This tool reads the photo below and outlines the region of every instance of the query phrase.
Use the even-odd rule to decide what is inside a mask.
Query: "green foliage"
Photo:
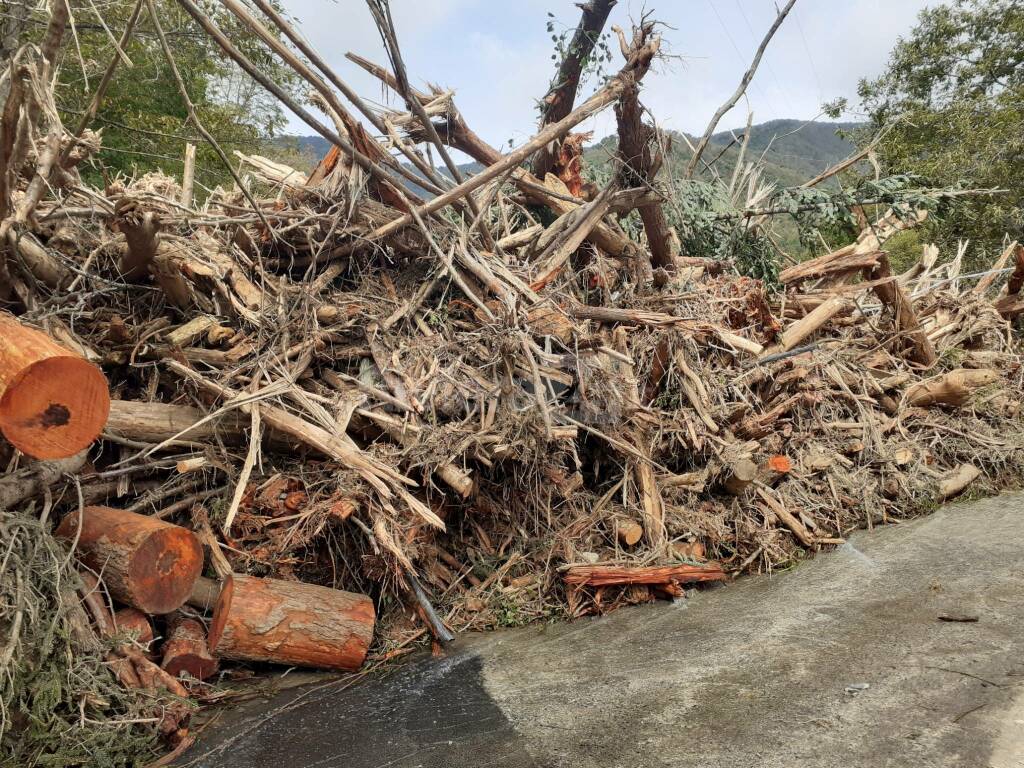
[[[900,39],[892,52],[884,75],[874,80],[862,80],[858,90],[871,122],[859,138],[863,142],[887,124],[896,123],[875,151],[883,171],[900,170],[916,172],[939,186],[958,184],[977,189],[999,188],[1008,191],[1001,195],[964,198],[933,233],[941,246],[948,247],[959,238],[970,238],[976,246],[994,251],[1008,232],[1013,239],[1024,235],[1024,184],[1024,131],[1024,5],[1018,0],[954,0],[948,4],[923,10],[910,36]]]
[[[609,38],[608,33],[600,34],[590,34],[591,51],[584,60],[579,83],[580,89],[589,78],[600,79],[604,76],[605,67],[613,58],[608,42]],[[553,13],[549,12],[545,27],[555,47],[550,59],[556,63],[556,68],[568,55],[575,55],[574,45],[575,28],[560,24]],[[538,109],[542,116],[548,105],[543,101],[539,101]],[[549,90],[554,91],[560,84],[553,78]]]
[[[186,107],[160,45],[152,20],[144,7],[126,51],[132,66],[121,61],[93,127],[103,129],[103,151],[84,171],[93,183],[118,175],[160,170],[180,177],[185,142],[197,144],[197,184],[211,188],[230,179],[226,169],[188,120]],[[278,102],[228,60],[174,0],[156,0],[156,9],[190,98],[196,104],[199,118],[230,156],[234,150],[257,152],[264,141],[285,126],[285,117]],[[114,53],[110,35],[103,29],[92,3],[72,0],[77,41],[68,28],[61,51],[56,97],[63,121],[70,126],[77,125]],[[257,66],[289,91],[296,90],[296,77],[281,63],[219,3],[203,0],[199,4],[207,14]],[[134,0],[115,0],[102,4],[102,19],[115,37],[119,38],[134,7]],[[41,36],[44,18],[41,14],[34,29]]]
[[[777,251],[771,240],[774,217],[786,217],[796,225],[801,241],[812,251],[823,241],[835,243],[837,239],[853,237],[856,221],[851,212],[856,206],[868,204],[890,207],[899,215],[906,216],[917,210],[942,211],[944,207],[944,193],[920,188],[921,180],[911,175],[899,175],[877,181],[865,180],[853,188],[831,191],[814,188],[786,188],[775,190],[757,207],[767,215],[759,217],[734,207],[721,184],[704,181],[673,181],[670,186],[669,203],[666,207],[669,224],[676,229],[684,254],[732,261],[741,274],[761,279],[770,285],[776,282],[779,269]]]
[[[0,563],[0,624],[4,643],[11,654],[0,669],[0,766],[99,766],[112,768],[147,763],[156,756],[158,735],[151,713],[163,703],[152,693],[124,689],[114,677],[101,654],[104,650],[83,648],[72,629],[72,610],[80,608],[74,589],[78,579],[69,556],[37,515],[0,511],[0,537],[5,543],[5,556]]]

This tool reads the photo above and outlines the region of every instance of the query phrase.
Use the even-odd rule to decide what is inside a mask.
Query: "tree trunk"
[[[660,151],[651,149],[657,146],[657,130],[642,122],[640,105],[638,99],[638,85],[634,82],[625,88],[615,108],[619,137],[619,158],[622,163],[620,177],[622,186],[649,186],[654,180],[662,161]],[[640,206],[638,210],[645,229],[653,267],[671,272],[675,269],[670,232],[661,204],[657,202]]]
[[[236,575],[225,581],[215,609],[209,637],[210,649],[222,658],[254,661],[347,671],[356,671],[362,664],[372,637],[375,618],[373,602],[366,596],[303,583]]]
[[[543,116],[540,127],[563,119],[572,111],[583,71],[591,56],[609,15],[618,0],[590,0],[578,4],[582,11],[582,16],[549,90],[542,102]],[[551,171],[558,151],[556,141],[551,146],[540,150],[535,158],[532,171],[534,175],[542,179]]]
[[[77,550],[84,563],[97,572],[102,572],[104,581],[114,598],[149,614],[166,614],[180,607],[189,597],[203,566],[202,548],[194,534],[186,529],[151,517],[101,506],[91,506],[68,514],[57,528],[56,535],[71,540],[78,534]]]
[[[218,665],[217,659],[209,653],[206,633],[201,623],[196,620],[180,614],[174,614],[168,621],[168,638],[164,646],[162,668],[177,679],[182,671],[187,673],[196,680],[205,680],[216,672]]]
[[[22,325],[11,315],[0,313],[0,430],[14,446],[28,455],[41,459],[65,458],[74,455],[92,443],[100,433],[108,416],[110,400],[107,381],[99,368],[51,340],[46,334]]]

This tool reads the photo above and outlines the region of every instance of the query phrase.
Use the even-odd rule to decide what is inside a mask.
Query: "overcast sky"
[[[543,95],[554,71],[553,44],[545,27],[549,10],[561,29],[575,26],[580,14],[572,0],[392,0],[392,10],[404,58],[414,84],[432,82],[456,90],[456,103],[471,126],[493,145],[522,142],[533,133],[537,117],[534,101]],[[910,31],[920,10],[938,0],[799,0],[771,43],[744,101],[722,120],[720,129],[743,126],[748,105],[757,123],[777,118],[814,119],[823,103],[842,96],[854,98],[858,78],[881,73],[894,41]],[[626,29],[646,9],[665,25],[662,50],[670,55],[645,78],[641,99],[664,128],[700,134],[717,107],[734,90],[775,14],[774,0],[619,0],[608,21]],[[340,76],[373,101],[396,103],[379,85],[343,57],[349,50],[385,64],[381,42],[363,0],[282,0],[309,39]],[[615,130],[610,111],[585,126],[599,138]],[[308,134],[313,131],[294,118],[289,126],[293,133]],[[622,64],[617,44],[613,44],[613,70]]]

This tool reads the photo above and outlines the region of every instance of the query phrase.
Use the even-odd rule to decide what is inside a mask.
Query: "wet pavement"
[[[1024,768],[1024,495],[1009,495],[947,508],[925,519],[855,535],[847,545],[774,577],[753,577],[676,602],[623,610],[597,619],[462,638],[447,659],[421,658],[362,683],[326,682],[237,707],[205,732],[199,744],[177,764],[213,768],[484,768],[636,768],[925,766],[939,768]]]

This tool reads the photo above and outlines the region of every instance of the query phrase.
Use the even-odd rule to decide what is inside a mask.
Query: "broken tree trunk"
[[[52,341],[46,334],[23,325],[10,315],[0,312],[0,431],[18,449],[35,458],[54,459],[72,456],[91,444],[99,435],[107,418],[110,401],[107,380],[98,368],[78,355]]]
[[[56,530],[56,535],[67,540],[77,540],[77,549],[83,562],[95,571],[103,574],[104,581],[114,598],[150,614],[165,614],[179,608],[189,597],[203,566],[203,551],[195,535],[186,529],[151,517],[101,506],[90,506],[68,513]]]
[[[218,665],[217,659],[209,652],[206,633],[200,622],[176,612],[168,620],[168,638],[165,643],[161,668],[176,678],[185,672],[196,680],[205,680],[216,672]]]
[[[975,391],[999,380],[1000,376],[997,371],[990,369],[958,369],[948,373],[916,384],[908,389],[905,396],[908,404],[917,407],[924,407],[938,404],[959,407],[968,402]]]
[[[909,357],[914,361],[928,368],[937,363],[938,357],[931,342],[919,323],[911,301],[909,297],[897,279],[891,279],[886,282],[880,282],[874,286],[874,293],[893,313],[897,333],[907,335],[911,348]],[[875,267],[865,270],[866,280],[879,281],[892,277],[888,254],[879,253]]]
[[[662,162],[657,130],[644,123],[641,117],[641,109],[638,99],[639,84],[635,81],[627,84],[615,108],[619,137],[619,158],[622,163],[619,182],[624,186],[649,186],[654,180]],[[639,206],[638,211],[643,222],[651,255],[652,267],[672,272],[675,267],[671,244],[672,239],[665,214],[660,202]]]
[[[590,59],[607,19],[617,0],[591,0],[579,4],[582,16],[547,94],[541,102],[543,114],[541,127],[562,120],[572,111],[584,67]],[[543,148],[534,159],[532,173],[542,179],[551,171],[558,153],[558,142],[553,142],[550,146]]]
[[[209,638],[210,649],[222,658],[255,661],[347,671],[358,670],[366,655],[373,632],[375,614],[372,600],[367,596],[308,584],[236,575],[225,580],[215,608]]]

